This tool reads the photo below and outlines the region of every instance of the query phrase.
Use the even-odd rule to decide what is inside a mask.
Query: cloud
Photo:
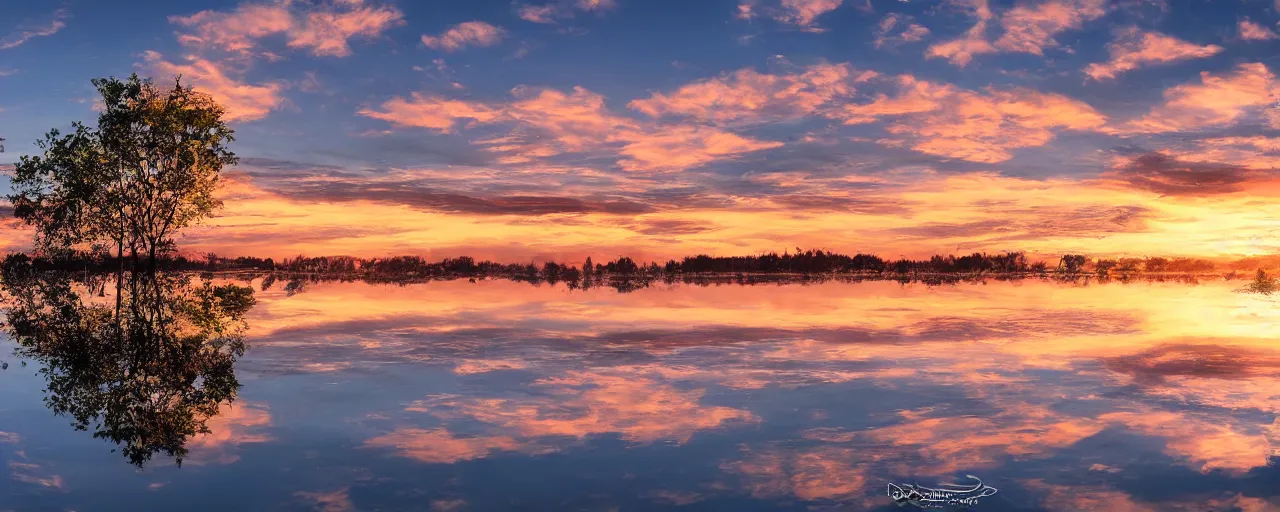
[[[1223,47],[1211,44],[1202,46],[1156,32],[1144,32],[1136,27],[1129,27],[1118,32],[1115,39],[1108,46],[1110,60],[1104,63],[1095,63],[1088,65],[1083,72],[1094,80],[1103,80],[1114,79],[1120,74],[1149,65],[1162,64],[1185,60],[1210,57],[1224,51]]]
[[[1251,181],[1264,179],[1266,174],[1234,164],[1191,162],[1181,161],[1168,154],[1153,152],[1136,157],[1103,177],[1115,180],[1129,187],[1170,196],[1189,196],[1200,197],[1232,193],[1246,189]]]
[[[1276,39],[1280,36],[1276,32],[1246,18],[1238,21],[1238,26],[1239,37],[1244,40],[1251,41],[1259,41]]]
[[[325,10],[318,10],[307,12],[299,24],[294,26],[289,32],[289,48],[310,48],[312,55],[343,57],[352,54],[347,40],[356,37],[373,38],[390,28],[403,24],[401,12],[393,7],[376,7],[362,6],[347,11]],[[360,6],[362,0],[348,0],[338,3],[352,6]]]
[[[781,142],[757,140],[713,128],[690,126],[675,126],[647,131],[623,132],[615,139],[626,143],[620,152],[627,157],[617,163],[626,171],[674,171],[697,167],[723,158],[783,146]]]
[[[538,394],[516,399],[466,399],[446,397],[416,403],[408,410],[420,410],[447,419],[464,419],[493,425],[502,431],[525,439],[555,436],[585,437],[592,435],[618,433],[623,440],[633,443],[650,443],[666,439],[686,444],[698,431],[716,429],[728,424],[754,423],[760,420],[749,411],[701,403],[705,390],[678,387],[668,384],[655,375],[646,375],[644,369],[617,368],[606,372],[586,371],[568,371],[561,375],[540,379],[532,385],[539,390]],[[565,411],[561,414],[546,414],[550,410]]]
[[[294,496],[313,504],[313,510],[320,512],[350,512],[356,510],[354,505],[349,496],[349,488],[342,488],[334,491],[326,492],[307,492],[303,491],[295,492]]]
[[[960,37],[933,45],[926,52],[926,58],[945,58],[954,65],[965,67],[977,55],[1003,52],[1024,53],[1043,55],[1044,49],[1058,46],[1055,36],[1063,32],[1082,28],[1085,23],[1102,17],[1107,13],[1106,0],[1051,0],[1033,5],[1024,3],[1009,10],[1000,17],[999,24],[1004,33],[993,42],[988,39],[987,34],[990,24],[997,19],[986,0],[950,0],[949,3],[969,11],[976,20],[975,24]]]
[[[810,27],[818,17],[841,6],[843,0],[782,0],[781,5],[783,11],[774,18],[780,21],[804,27]]]
[[[1081,131],[1100,129],[1106,122],[1106,117],[1085,103],[1057,94],[1043,93],[1023,88],[1002,91],[992,90],[981,93],[957,89],[953,86],[918,80],[908,74],[898,78],[899,92],[897,97],[879,96],[871,103],[845,106],[835,117],[843,118],[846,124],[859,124],[895,118],[886,128],[887,132],[907,138],[889,143],[905,142],[913,149],[928,154],[982,163],[998,163],[1012,158],[1011,149],[1042,146],[1054,138],[1054,128]]]
[[[230,464],[240,459],[236,451],[243,444],[268,442],[272,438],[263,431],[271,425],[271,417],[266,404],[240,402],[233,405],[225,404],[220,407],[218,413],[208,419],[206,425],[208,432],[191,437],[187,445],[190,451],[186,459],[187,463],[195,465],[216,464]]]
[[[415,92],[408,98],[397,97],[384,102],[378,111],[367,107],[356,112],[360,115],[385,121],[397,126],[428,128],[444,133],[451,133],[460,121],[469,119],[479,122],[489,122],[501,115],[501,110],[490,107],[482,103],[447,99],[440,96],[419,94]]]
[[[246,56],[253,55],[268,56],[272,55],[259,48],[260,40],[267,37],[284,34],[289,48],[304,49],[317,56],[345,57],[353,53],[348,42],[354,38],[374,38],[391,28],[404,24],[402,13],[396,7],[365,5],[364,0],[336,0],[315,3],[277,0],[261,4],[245,3],[228,12],[209,10],[201,11],[189,16],[170,16],[169,22],[188,28],[190,32],[179,34],[179,41],[185,45]]]
[[[1064,31],[1082,28],[1084,23],[1101,17],[1106,13],[1106,0],[1052,0],[1033,6],[1026,4],[1019,5],[1003,14],[1001,24],[1005,32],[995,43],[996,48],[1006,51],[1043,55],[1043,48],[1057,46],[1054,36]]]
[[[15,460],[8,463],[11,472],[10,477],[14,480],[28,484],[37,485],[41,487],[65,491],[66,487],[65,481],[62,476],[50,472],[49,469],[38,464],[19,462]]]
[[[452,131],[460,119],[473,119],[477,124],[500,123],[512,125],[515,130],[509,138],[476,141],[489,151],[503,155],[511,163],[524,163],[536,158],[545,158],[568,152],[610,151],[620,154],[619,167],[632,171],[666,171],[686,169],[741,154],[780,146],[777,142],[760,141],[710,127],[642,123],[610,113],[606,107],[604,97],[581,87],[576,87],[569,93],[553,89],[518,87],[512,90],[513,101],[504,105],[490,105],[415,94],[410,99],[394,98],[383,103],[380,110],[363,109],[359,114],[402,125],[428,128],[443,132]]]
[[[1250,113],[1270,113],[1280,96],[1280,87],[1274,74],[1262,63],[1245,63],[1237,65],[1231,72],[1216,75],[1201,71],[1199,83],[1188,83],[1166,89],[1163,94],[1164,103],[1152,109],[1146,116],[1109,130],[1114,133],[1124,134],[1139,133],[1158,133],[1193,130],[1226,125],[1236,121]],[[1280,126],[1280,116],[1274,116],[1269,119],[1273,126]]]
[[[993,18],[993,14],[986,0],[950,0],[951,4],[967,9],[977,20],[975,24],[960,37],[952,40],[938,43],[930,46],[926,52],[926,58],[944,58],[953,64],[964,68],[977,55],[996,52],[997,50],[986,38],[988,24]]]
[[[540,5],[526,4],[519,7],[516,12],[520,18],[530,22],[546,24],[556,23],[560,20],[574,17],[577,11],[600,12],[617,8],[616,0],[559,0],[561,1]]]
[[[1137,382],[1148,385],[1170,384],[1170,380],[1185,377],[1201,379],[1241,379],[1272,378],[1280,375],[1280,355],[1271,350],[1260,350],[1239,346],[1204,344],[1165,344],[1134,354],[1105,359],[1106,367],[1111,371],[1132,375]]]
[[[53,13],[52,18],[48,23],[35,26],[28,26],[6,36],[0,40],[0,50],[5,50],[15,48],[27,42],[32,38],[52,36],[66,26],[65,20],[70,16],[66,9],[58,9]]]
[[[258,39],[288,31],[293,25],[293,15],[283,4],[266,4],[262,5],[244,4],[229,12],[209,10],[201,11],[189,16],[172,16],[168,18],[171,23],[192,29],[191,33],[179,34],[178,40],[185,45],[216,49],[232,53],[248,53],[256,49]]]
[[[217,63],[194,56],[188,56],[186,64],[177,64],[166,61],[161,54],[153,51],[146,51],[143,58],[155,73],[165,76],[181,76],[183,80],[195,87],[199,91],[209,94],[225,109],[224,119],[228,121],[251,121],[265,118],[270,111],[280,108],[284,100],[282,96],[283,85],[276,83],[268,83],[257,85],[241,82],[228,76]]]
[[[837,98],[852,95],[855,85],[876,76],[874,72],[857,72],[848,64],[820,64],[806,68],[800,73],[784,75],[763,74],[749,68],[688,84],[669,94],[655,93],[648,98],[633,100],[627,106],[651,117],[672,116],[686,116],[714,122],[755,121],[804,117]]]
[[[873,44],[877,48],[921,41],[929,36],[931,32],[928,28],[911,21],[911,17],[895,13],[891,13],[885,16],[877,25]],[[895,29],[900,26],[904,28],[899,32],[893,33]]]
[[[437,36],[425,35],[421,37],[422,43],[431,48],[450,52],[457,51],[467,46],[486,47],[496,45],[505,37],[506,30],[481,21],[469,21],[454,26]]]
[[[430,429],[404,428],[370,439],[364,443],[367,447],[394,448],[402,456],[426,463],[450,464],[455,462],[483,458],[493,451],[517,451],[521,445],[514,438],[503,436],[482,436],[460,437],[444,429]]]

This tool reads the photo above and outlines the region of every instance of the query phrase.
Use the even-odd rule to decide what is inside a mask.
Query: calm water
[[[628,294],[501,282],[457,281],[399,287],[353,283],[314,284],[289,297],[278,285],[261,294],[251,316],[251,348],[235,367],[242,385],[239,400],[208,422],[212,433],[193,439],[182,467],[160,455],[139,471],[104,440],[74,429],[44,406],[44,379],[9,355],[12,344],[0,346],[11,366],[0,377],[0,510],[653,510],[899,510],[883,495],[888,482],[933,484],[973,473],[1000,490],[974,510],[1280,511],[1280,304],[1274,299],[1231,292],[1240,283],[1067,285],[1035,281],[931,287],[883,282],[777,286],[659,287]]]

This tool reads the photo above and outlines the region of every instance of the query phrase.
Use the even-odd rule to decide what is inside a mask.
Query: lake
[[[9,368],[0,372],[0,510],[274,510],[565,510],[899,510],[885,494],[888,483],[966,483],[966,473],[999,490],[972,508],[976,511],[1280,511],[1280,306],[1275,298],[1234,292],[1241,282],[1074,284],[1035,280],[933,286],[879,282],[737,286],[658,285],[631,293],[498,281],[458,280],[401,286],[332,282],[260,291],[249,319],[249,349],[234,367],[242,387],[236,401],[208,420],[209,433],[190,438],[182,465],[161,455],[137,469],[108,440],[96,439],[45,408],[45,382],[34,363],[22,366],[7,340],[0,347]]]

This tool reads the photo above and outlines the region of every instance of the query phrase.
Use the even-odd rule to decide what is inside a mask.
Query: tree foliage
[[[215,193],[223,167],[238,161],[227,145],[234,140],[232,131],[222,120],[224,110],[209,97],[175,81],[172,87],[161,87],[135,74],[124,80],[109,78],[93,80],[104,104],[95,128],[75,123],[70,134],[52,130],[38,143],[43,155],[22,157],[14,170],[12,202],[16,216],[36,228],[36,248],[52,253],[83,245],[113,246],[118,258],[151,259],[173,249],[173,235],[181,229],[201,221],[222,205]]]

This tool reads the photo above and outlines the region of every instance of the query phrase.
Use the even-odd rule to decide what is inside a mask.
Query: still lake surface
[[[973,511],[1280,511],[1280,301],[1233,291],[1241,282],[1068,284],[1029,280],[936,286],[882,282],[736,286],[663,285],[624,294],[606,288],[585,291],[504,281],[437,282],[404,286],[317,282],[290,296],[281,284],[261,293],[250,317],[250,349],[234,368],[243,386],[237,401],[208,422],[211,433],[195,437],[182,467],[160,455],[139,471],[107,442],[75,429],[44,407],[44,381],[34,366],[19,366],[9,341],[0,342],[0,357],[11,364],[0,376],[0,510],[116,511],[151,510],[439,510],[900,510],[885,495],[886,483],[962,481],[970,473],[999,490]]]

